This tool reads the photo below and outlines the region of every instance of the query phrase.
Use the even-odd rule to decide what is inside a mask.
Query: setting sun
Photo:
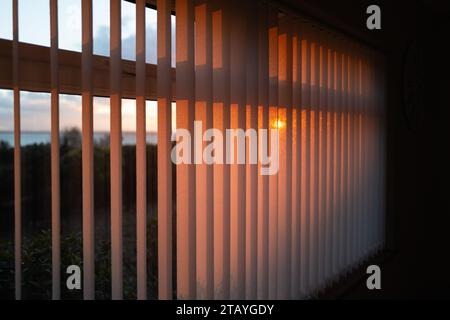
[[[282,129],[286,127],[286,122],[282,119],[274,119],[272,125],[273,128],[276,129]]]

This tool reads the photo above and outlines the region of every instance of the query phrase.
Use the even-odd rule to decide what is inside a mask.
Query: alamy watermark
[[[245,131],[242,129],[226,129],[225,135],[221,130],[212,128],[212,129],[203,130],[203,123],[200,121],[194,121],[194,136],[192,137],[191,132],[186,129],[177,129],[173,138],[176,144],[172,151],[171,156],[173,163],[177,165],[184,164],[205,164],[209,165],[220,164],[249,164],[254,165],[261,164],[259,175],[274,175],[278,173],[279,167],[279,131],[277,128],[273,129],[248,129]]]

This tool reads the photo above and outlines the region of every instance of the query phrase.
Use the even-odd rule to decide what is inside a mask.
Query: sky
[[[21,102],[21,129],[23,132],[34,131],[50,131],[51,109],[50,94],[22,91],[20,96]],[[60,94],[60,128],[63,130],[75,127],[81,129],[82,122],[81,117],[81,97],[76,95],[70,95]],[[13,131],[14,127],[13,118],[13,95],[11,90],[0,89],[0,132],[8,132]],[[94,130],[97,132],[108,132],[110,128],[109,98],[94,97]],[[135,100],[122,99],[122,128],[124,132],[134,132],[136,128]],[[157,132],[157,104],[153,101],[147,101],[146,106],[146,120],[148,132]],[[172,117],[174,120],[176,116],[176,109],[174,103]],[[175,122],[173,122],[173,130],[175,130]]]
[[[49,0],[19,0],[19,41],[45,46],[50,46],[50,31]],[[67,50],[81,52],[81,0],[59,0],[58,5],[59,27],[59,48]],[[50,95],[46,93],[21,92],[21,119],[22,131],[50,131]],[[109,0],[94,0],[93,8],[94,54],[98,55],[109,56]],[[122,1],[122,58],[126,60],[135,60],[135,27],[136,21],[134,4],[126,1]],[[81,97],[70,95],[60,95],[60,128],[81,127]],[[146,62],[155,64],[157,55],[156,28],[157,17],[155,9],[146,8],[147,50]],[[12,91],[0,89],[0,131],[13,131],[13,112]],[[94,130],[99,131],[109,131],[109,99],[95,97],[94,102]],[[0,0],[0,38],[12,40],[12,0]],[[123,131],[135,131],[135,100],[123,100],[122,113]],[[147,101],[147,125],[148,131],[157,132],[157,107],[155,101]],[[175,61],[175,45],[173,36],[172,53],[172,60]],[[175,35],[175,17],[172,16],[172,31]]]

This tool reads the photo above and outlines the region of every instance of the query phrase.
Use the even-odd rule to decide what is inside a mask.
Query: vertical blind
[[[313,296],[352,270],[384,246],[384,161],[385,157],[384,110],[384,62],[379,53],[345,35],[310,19],[278,8],[275,2],[258,1],[184,0],[157,0],[157,93],[154,98],[158,103],[158,225],[158,298],[199,299],[299,299]],[[278,129],[279,141],[270,140],[268,145],[278,144],[279,172],[268,176],[260,174],[263,164],[248,161],[253,147],[265,148],[264,138],[245,143],[246,163],[178,164],[172,180],[172,101],[176,101],[176,127],[194,134],[194,121],[202,121],[203,133],[208,129]],[[109,64],[111,109],[110,171],[111,187],[111,287],[113,299],[123,299],[122,160],[121,101],[122,97],[121,0],[110,0],[111,31]],[[93,53],[92,0],[82,0],[82,18],[81,91],[82,97],[83,291],[85,299],[95,299],[93,115]],[[147,217],[145,100],[146,96],[146,55],[145,0],[136,0],[136,7],[136,169],[136,216],[137,298],[147,299]],[[54,299],[60,299],[60,224],[58,20],[58,0],[50,0],[51,42],[50,55],[51,81],[52,275]],[[15,272],[16,298],[21,299],[21,173],[18,17],[18,0],[13,0],[13,50],[15,201]],[[171,65],[171,37],[176,37],[176,75],[174,83]],[[177,35],[171,34],[171,16],[175,9]],[[197,157],[198,151],[193,143],[191,154]],[[173,201],[172,190],[176,190],[176,206]]]
[[[177,127],[193,131],[193,120],[201,120],[206,128],[267,128],[279,128],[279,173],[270,177],[258,176],[258,165],[247,164],[215,165],[211,168],[204,165],[185,165],[177,167],[177,270],[177,298],[284,299],[307,297],[315,294],[347,272],[352,270],[383,245],[384,142],[383,125],[384,96],[383,87],[383,59],[377,53],[345,36],[312,21],[280,11],[277,7],[262,2],[249,4],[236,1],[177,1]],[[252,146],[247,142],[247,153]]]

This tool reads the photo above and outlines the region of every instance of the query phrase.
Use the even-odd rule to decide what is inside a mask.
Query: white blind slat
[[[269,69],[269,93],[268,128],[276,129],[278,122],[278,36],[278,13],[270,7],[269,12],[268,47]],[[278,178],[276,174],[269,177],[269,199],[268,203],[269,211],[269,266],[268,270],[269,274],[269,290],[269,299],[277,299],[277,264],[278,218]],[[274,142],[269,137],[269,151]]]
[[[177,293],[179,299],[193,299],[196,295],[196,228],[195,201],[196,197],[195,186],[195,168],[193,164],[179,164],[177,167]],[[194,7],[193,0],[176,0],[177,21],[176,26],[176,75],[177,113],[177,129],[185,129],[193,136],[194,131],[193,127],[195,116],[195,87],[194,26]],[[193,149],[190,156],[193,157]]]
[[[167,300],[172,298],[173,294],[172,271],[172,248],[173,244],[172,223],[173,208],[172,199],[172,165],[170,156],[172,143],[171,141],[172,129],[172,110],[171,106],[172,98],[171,45],[171,2],[168,0],[158,0],[157,4],[158,16],[158,35],[157,39],[158,45],[158,63],[157,67],[158,91],[158,173],[158,293],[159,299]]]
[[[203,155],[203,151],[208,143],[195,141],[194,143],[196,164],[196,245],[197,259],[196,263],[197,279],[197,299],[213,299],[213,293],[214,272],[213,242],[213,170],[212,166],[204,162]],[[212,88],[212,56],[211,25],[212,21],[211,12],[211,5],[205,1],[198,1],[195,8],[195,20],[196,24],[195,35],[195,89],[196,93],[195,120],[202,123],[202,129],[199,133],[203,137],[206,131],[213,127]]]
[[[94,281],[95,277],[94,236],[94,196],[93,137],[93,106],[92,83],[92,69],[93,41],[92,20],[93,16],[92,11],[92,0],[83,0],[82,3],[82,106],[82,173],[83,207],[83,266],[84,270],[83,275],[83,291],[84,299],[92,301],[95,297],[95,285]]]
[[[146,0],[137,0],[136,3],[136,232],[137,280],[137,298],[144,301],[147,297],[147,185],[147,159],[146,155],[147,151],[146,132],[146,100],[145,96],[146,78],[146,14],[145,10],[146,6]]]
[[[56,0],[50,0],[50,16],[51,50],[50,56],[51,64],[51,187],[52,193],[51,197],[52,205],[52,296],[53,300],[60,300],[60,271],[61,267],[60,246],[60,234],[61,230],[60,221],[60,174],[59,121],[59,77],[58,54],[58,4]]]
[[[214,166],[214,199],[213,203],[214,209],[214,299],[229,299],[230,293],[230,178],[230,170],[228,165],[217,163]],[[216,0],[213,3],[212,23],[213,83],[213,127],[223,132],[230,127],[230,103],[229,90],[230,86],[229,77],[230,52],[229,33],[230,22],[228,16],[230,13],[230,9],[227,3]],[[226,155],[226,144],[222,146],[222,155]],[[221,145],[216,145],[217,150]]]
[[[111,215],[111,278],[112,300],[118,300],[123,298],[123,260],[122,209],[122,100],[121,89],[122,65],[121,58],[122,50],[121,27],[121,0],[112,0],[110,3],[110,85],[110,151]]]
[[[13,41],[12,45],[13,67],[13,86],[14,108],[14,207],[15,249],[15,296],[16,300],[21,300],[22,296],[22,228],[21,185],[21,129],[20,112],[21,106],[20,102],[19,69],[19,13],[18,0],[13,0],[12,6],[13,10]]]
[[[230,173],[230,299],[245,299],[245,210],[246,206],[245,187],[246,177],[245,164],[238,161],[238,157],[242,154],[245,160],[245,144],[242,149],[236,139],[232,142],[234,138],[230,138],[231,150],[230,150],[235,159],[231,158]],[[246,81],[245,52],[246,26],[244,18],[245,6],[238,1],[233,0],[232,3],[234,11],[231,17],[230,34],[230,93],[231,129],[245,129],[246,125]]]

